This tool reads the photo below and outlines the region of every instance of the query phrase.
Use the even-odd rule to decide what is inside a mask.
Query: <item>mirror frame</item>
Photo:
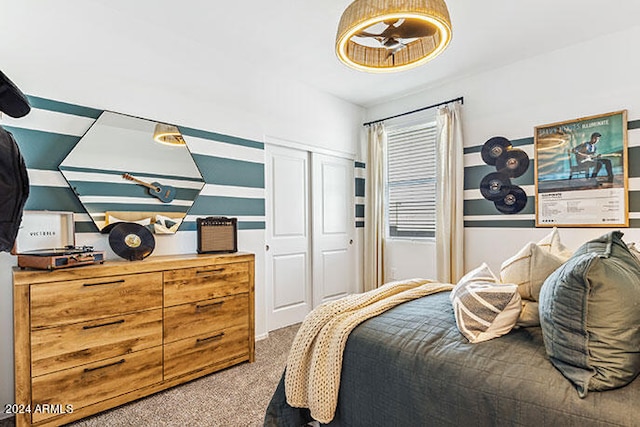
[[[160,125],[180,128],[165,123],[104,110],[57,167],[98,229],[108,233],[109,225],[119,222],[134,222],[147,227],[156,234],[173,234],[178,231],[188,212],[206,183],[186,143],[182,144],[165,144],[154,141],[154,130]],[[175,168],[182,163],[185,167]]]

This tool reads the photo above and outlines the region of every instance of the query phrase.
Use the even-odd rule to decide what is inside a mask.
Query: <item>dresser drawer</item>
[[[169,378],[195,371],[217,363],[245,356],[249,361],[249,335],[246,325],[228,328],[222,331],[196,336],[171,343],[164,346],[164,374],[165,380]]]
[[[119,315],[131,312],[162,307],[162,272],[91,278],[62,282],[37,284],[30,287],[31,306],[31,329],[35,329],[65,324],[69,324]]]
[[[192,303],[169,307],[164,309],[164,342],[166,343],[197,335],[205,334],[209,332],[219,331],[234,326],[248,327],[248,319],[249,307],[248,294],[241,294],[233,296],[200,301]]]
[[[129,353],[156,346],[162,345],[162,308],[153,310],[68,325],[64,325],[33,331],[31,338],[31,350],[32,376],[37,376]]]
[[[202,267],[179,269],[164,272],[164,302],[165,306],[177,305],[202,300],[216,298],[239,293],[249,292],[249,264],[245,262],[224,264]]]
[[[155,347],[150,349],[108,359],[102,361],[41,376],[32,379],[32,405],[47,404],[73,405],[74,410],[162,381],[162,347]],[[32,413],[32,421],[37,422],[55,415],[43,413]]]

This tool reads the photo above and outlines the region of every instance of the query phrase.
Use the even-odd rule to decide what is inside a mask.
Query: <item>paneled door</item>
[[[355,280],[355,253],[353,242],[355,231],[354,184],[354,165],[352,160],[328,155],[312,153],[313,235],[312,245],[313,263],[313,303],[314,307],[326,301],[336,299],[357,291]]]
[[[266,276],[265,280],[267,300],[267,325],[269,331],[300,322],[312,308],[311,239],[310,208],[309,153],[305,151],[278,146],[266,145],[266,211],[267,215],[265,265]]]

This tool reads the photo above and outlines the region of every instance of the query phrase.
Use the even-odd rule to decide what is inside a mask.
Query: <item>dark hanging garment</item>
[[[27,98],[13,82],[4,74],[0,70],[0,111],[14,118],[19,118],[28,114],[31,108]]]
[[[17,145],[11,133],[0,127],[0,251],[4,251],[8,252],[12,250],[22,218],[23,209],[29,193],[29,182],[26,167]]]
[[[22,219],[23,209],[29,193],[29,183],[26,166],[13,135],[0,126],[0,251],[10,252],[13,248],[20,224]],[[30,105],[25,95],[0,71],[0,111],[14,118],[22,117],[30,112]]]

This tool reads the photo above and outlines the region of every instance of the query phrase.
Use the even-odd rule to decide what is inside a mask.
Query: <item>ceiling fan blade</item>
[[[365,28],[354,35],[358,37],[364,37],[375,38],[380,41],[389,38],[384,34],[391,28],[400,20],[398,19],[393,19],[375,23]],[[372,29],[379,31],[376,33],[368,32]],[[386,26],[382,32],[380,27],[383,25]]]
[[[397,40],[393,39],[389,39],[384,42],[383,45],[387,50],[387,54],[385,59],[387,59],[391,56],[393,56],[399,51],[407,47],[407,45]]]
[[[385,38],[378,34],[374,34],[363,30],[355,34],[354,35],[354,36],[359,37],[370,38],[381,39]]]
[[[386,48],[393,51],[397,51],[407,46],[405,44],[398,40],[393,38],[392,38],[387,39],[382,41],[382,45]]]
[[[405,18],[401,24],[397,26],[390,25],[380,35],[388,38],[403,39],[427,37],[436,33],[436,28],[422,20],[409,18]]]

